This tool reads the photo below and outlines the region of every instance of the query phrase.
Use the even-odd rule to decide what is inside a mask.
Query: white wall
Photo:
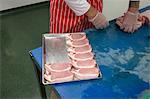
[[[129,0],[103,0],[104,4],[103,13],[107,18],[109,20],[111,20],[123,15],[124,12],[126,12],[129,4]],[[146,6],[150,5],[150,0],[140,0],[140,8],[142,8]]]
[[[36,3],[44,1],[48,1],[46,0],[0,0],[0,11],[4,10],[18,7],[27,5]]]

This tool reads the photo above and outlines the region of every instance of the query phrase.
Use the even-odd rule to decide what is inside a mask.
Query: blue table
[[[150,92],[150,38],[147,37],[150,36],[150,27],[146,25],[139,29],[136,33],[132,34],[125,33],[120,30],[119,29],[115,24],[115,21],[112,21],[109,27],[105,30],[100,30],[90,29],[85,31],[90,42],[93,48],[94,53],[96,54],[96,58],[97,62],[98,63],[102,73],[103,77],[102,79],[74,82],[69,83],[57,84],[53,85],[53,86],[56,90],[62,99],[98,99],[109,98],[113,99],[130,98],[136,98],[141,97],[141,96]],[[31,51],[31,54],[34,58],[38,65],[37,65],[41,70],[42,62],[42,51],[41,47],[35,49]],[[150,6],[146,7],[140,11],[144,11],[150,9]],[[150,99],[150,96],[146,96]]]

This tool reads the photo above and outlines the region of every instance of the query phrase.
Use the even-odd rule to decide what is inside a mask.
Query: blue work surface
[[[145,25],[138,30],[138,31],[133,34],[124,33],[115,25],[115,21],[112,21],[109,27],[105,30],[98,30],[90,29],[86,31],[85,31],[95,54],[96,54],[96,58],[97,62],[99,65],[103,76],[102,79],[94,80],[82,81],[66,83],[58,84],[52,86],[57,90],[57,91],[62,98],[63,99],[92,99],[109,98],[113,99],[130,98],[136,98],[140,97],[145,94],[150,90],[150,38],[147,37],[150,36],[150,30],[149,26]],[[32,55],[35,59],[35,60],[41,68],[42,62],[42,48],[38,48],[31,51]]]

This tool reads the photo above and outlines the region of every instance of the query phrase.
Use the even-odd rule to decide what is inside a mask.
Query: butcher
[[[50,0],[50,33],[66,33],[81,32],[85,30],[86,29],[95,27],[97,29],[102,29],[106,28],[109,24],[109,23],[106,18],[102,13],[103,4],[102,0]],[[129,7],[128,11],[125,14],[120,22],[121,23],[120,28],[121,29],[126,32],[134,32],[142,25],[137,22],[139,13],[138,11],[139,7],[139,0],[130,0]]]

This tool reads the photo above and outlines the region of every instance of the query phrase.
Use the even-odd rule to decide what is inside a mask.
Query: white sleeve
[[[77,16],[80,16],[84,14],[88,11],[91,6],[87,1],[88,0],[65,0],[66,4],[72,9]]]

